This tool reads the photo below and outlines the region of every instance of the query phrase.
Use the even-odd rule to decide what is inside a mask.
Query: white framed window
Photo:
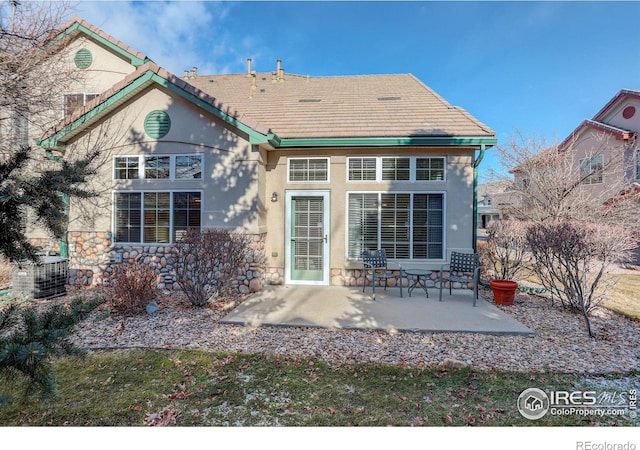
[[[155,155],[153,156],[144,156],[144,179],[170,179],[171,167],[171,156],[167,155]]]
[[[124,180],[139,179],[141,174],[140,170],[140,158],[137,156],[115,156],[114,159],[114,179],[119,180]]]
[[[354,182],[409,181],[407,182],[438,181],[445,181],[446,175],[446,157],[400,157],[368,156],[366,157],[347,157],[347,181]]]
[[[194,154],[192,155],[175,155],[175,167],[174,178],[182,180],[202,179],[202,154]]]
[[[65,118],[73,114],[77,110],[81,108],[87,104],[91,100],[101,94],[95,93],[70,93],[63,95],[63,104],[64,116]]]
[[[189,154],[187,155],[119,155],[114,157],[114,180],[130,180],[137,179],[160,180],[200,180],[203,176],[203,154]]]
[[[415,157],[416,166],[415,177],[416,181],[444,181],[445,177],[445,159],[442,157],[435,158],[431,157]]]
[[[603,155],[599,155],[589,159],[584,159],[580,160],[580,179],[582,184],[599,184],[603,182],[603,171],[604,159]]]
[[[411,181],[411,158],[407,157],[381,157],[382,173],[382,181]]]
[[[389,258],[409,260],[444,260],[445,228],[445,194],[441,192],[347,192],[347,259],[360,259],[363,250],[385,249]]]
[[[113,203],[114,213],[114,241],[121,243],[139,243],[168,244],[178,241],[182,235],[189,229],[200,229],[202,210],[201,205],[202,193],[198,191],[145,191],[133,192],[115,191]]]
[[[304,182],[329,182],[330,178],[329,171],[329,157],[315,157],[313,158],[288,158],[287,163],[287,171],[288,175],[287,182],[291,183]]]
[[[377,181],[377,157],[349,157],[347,160],[347,176],[349,181]]]

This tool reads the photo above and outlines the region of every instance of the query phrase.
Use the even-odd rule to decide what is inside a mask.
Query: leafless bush
[[[590,313],[600,305],[607,292],[613,287],[612,282],[604,277],[613,264],[624,261],[635,244],[632,235],[626,228],[608,225],[573,222],[534,223],[528,227],[526,237],[528,246],[532,253],[534,264],[534,270],[543,285],[550,293],[553,299],[558,299],[566,307],[577,309],[583,315],[589,335],[594,336],[589,317]]]
[[[110,306],[117,313],[127,316],[132,315],[136,315],[144,313],[148,304],[157,297],[158,292],[157,287],[158,277],[154,269],[149,266],[138,263],[123,263],[115,269],[111,283],[110,290]]]
[[[251,240],[244,234],[224,229],[209,229],[204,231],[194,230],[189,230],[175,247],[176,263],[175,269],[178,283],[191,303],[195,306],[205,306],[211,297],[225,297],[231,294],[237,284],[237,277],[242,274],[246,263]]]
[[[481,252],[485,265],[488,266],[491,273],[488,274],[491,278],[516,281],[520,275],[528,271],[528,258],[526,233],[528,223],[516,220],[494,220],[489,223],[487,227],[487,238],[486,245],[482,248]]]

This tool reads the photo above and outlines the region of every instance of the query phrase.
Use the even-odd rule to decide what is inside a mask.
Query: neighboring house
[[[534,157],[543,159],[548,152],[569,152],[575,166],[575,173],[581,177],[581,183],[585,189],[599,189],[612,184],[627,186],[640,182],[640,160],[639,156],[640,146],[637,136],[640,131],[640,90],[622,89],[591,119],[586,119],[566,138],[558,146],[547,149]],[[516,186],[527,183],[526,175],[516,168],[512,172],[514,173]]]
[[[544,150],[530,160],[535,165],[537,161],[553,157],[553,151],[557,155],[565,154],[573,166],[572,170],[579,185],[579,193],[583,200],[605,208],[623,198],[630,193],[640,193],[640,142],[637,138],[640,131],[640,90],[622,89],[590,119],[585,120],[565,139],[557,146]],[[515,168],[513,172],[515,186],[526,186],[530,181],[526,172]],[[640,262],[640,247],[634,253],[632,261],[636,263]],[[627,212],[640,219],[640,206],[635,213],[633,209]],[[521,202],[517,200],[514,204],[520,207]]]
[[[100,149],[102,163],[93,184],[101,193],[95,200],[71,203],[67,241],[73,283],[99,283],[114,263],[142,256],[146,262],[156,262],[168,286],[173,282],[171,248],[185,230],[225,227],[253,234],[255,254],[240,289],[256,291],[265,283],[354,285],[361,281],[361,251],[385,248],[389,257],[407,264],[437,270],[452,251],[474,251],[475,245],[477,167],[485,151],[496,143],[495,132],[463,109],[451,105],[411,74],[320,77],[286,74],[279,60],[274,72],[254,72],[249,59],[247,74],[199,75],[195,68],[180,78],[155,65],[149,59],[77,18],[69,23],[63,37],[74,42],[64,57],[79,61],[78,69],[93,73],[92,82],[69,94],[83,94],[64,100],[69,114],[38,141],[42,147],[60,157],[73,158],[89,150]]]
[[[484,230],[491,221],[505,218],[505,213],[503,200],[508,193],[508,189],[511,183],[504,181],[483,183],[478,186],[478,214],[477,225],[480,230]]]

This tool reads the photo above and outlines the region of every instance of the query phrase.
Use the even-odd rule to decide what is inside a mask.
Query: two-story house
[[[73,282],[87,284],[101,281],[112,263],[141,256],[156,263],[168,286],[173,282],[171,248],[185,230],[224,227],[249,233],[261,257],[251,263],[244,290],[257,290],[265,283],[354,285],[359,282],[362,250],[386,249],[388,256],[409,265],[438,269],[452,250],[471,251],[475,248],[477,168],[485,151],[497,143],[494,131],[461,108],[449,103],[412,74],[337,76],[316,76],[286,73],[279,60],[270,71],[255,72],[249,59],[246,74],[199,75],[195,67],[176,77],[146,57],[80,19],[71,20],[59,36],[70,41],[61,56],[87,74],[85,86],[74,86],[60,99],[63,111],[60,122],[37,141],[46,151],[63,158],[73,158],[91,150],[100,150],[100,163],[93,185],[101,195],[89,201],[72,201],[66,242]],[[33,238],[48,242],[34,231]]]

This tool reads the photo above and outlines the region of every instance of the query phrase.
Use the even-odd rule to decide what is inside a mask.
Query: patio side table
[[[409,298],[413,290],[417,287],[421,287],[425,292],[427,299],[428,297],[428,292],[426,282],[427,277],[431,275],[432,271],[428,270],[418,269],[404,269],[404,275],[411,276],[415,277],[415,281],[408,288]]]

